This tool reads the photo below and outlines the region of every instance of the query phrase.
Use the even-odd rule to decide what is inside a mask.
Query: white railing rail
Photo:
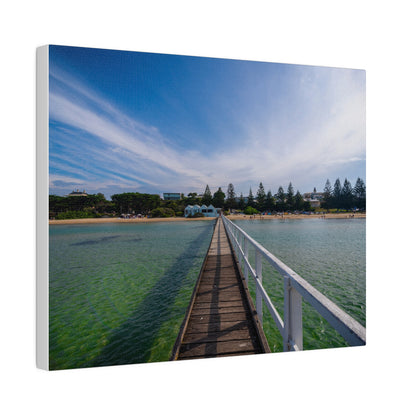
[[[260,321],[262,324],[263,306],[264,302],[283,338],[284,351],[297,351],[303,349],[302,302],[302,298],[318,311],[351,346],[366,345],[366,329],[354,319],[316,289],[262,246],[239,227],[222,215],[222,220],[240,264],[244,264],[244,276],[248,285],[249,275],[253,278],[256,285],[256,297],[255,301],[256,309]],[[269,297],[262,284],[262,257],[284,278],[284,319],[281,318]],[[255,263],[254,268],[250,263],[248,257],[249,244],[255,249]]]

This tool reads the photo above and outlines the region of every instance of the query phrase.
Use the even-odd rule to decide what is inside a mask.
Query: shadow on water
[[[99,244],[111,240],[116,239],[120,237],[120,235],[115,235],[117,236],[108,236],[102,237],[98,239],[92,240],[87,240],[75,243],[72,243],[71,246],[81,246]]]
[[[199,256],[200,251],[207,239],[207,233],[212,230],[212,226],[205,226],[201,232],[187,247],[182,254],[159,280],[155,284],[149,293],[125,322],[111,333],[108,344],[103,349],[98,357],[86,365],[87,367],[142,363],[149,362],[151,351],[162,325],[173,316],[172,305],[181,288],[188,273],[194,265],[194,259]]]

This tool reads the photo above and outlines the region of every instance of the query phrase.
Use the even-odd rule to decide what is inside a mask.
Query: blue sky
[[[247,195],[250,187],[255,194],[260,182],[275,194],[281,184],[286,190],[290,181],[300,193],[323,189],[327,178],[334,184],[336,178],[348,178],[353,186],[358,176],[365,180],[365,71],[359,70],[145,53],[51,46],[49,63],[50,77],[50,194],[65,195],[76,188],[91,193],[103,193],[109,199],[113,193],[134,192],[162,193],[167,192],[203,192],[207,183],[213,193],[221,186],[224,192],[232,182],[237,193]]]

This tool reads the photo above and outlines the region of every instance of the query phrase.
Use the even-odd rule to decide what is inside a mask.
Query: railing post
[[[303,336],[302,313],[302,296],[290,285],[290,277],[286,276],[284,278],[284,335],[283,339],[284,345],[284,351],[299,350],[303,350]]]
[[[238,238],[237,243],[238,241],[238,247],[241,248],[242,248],[242,238],[243,240],[242,234],[238,232]],[[242,260],[242,255],[240,250],[238,250],[238,258],[240,266],[241,268]]]
[[[255,268],[256,276],[260,284],[262,283],[262,258],[261,253],[260,251],[256,249],[255,252]],[[260,320],[261,325],[263,325],[263,321],[262,316],[263,318],[262,303],[262,297],[261,292],[257,285],[256,286],[256,308],[258,316],[259,322]]]
[[[247,261],[248,261],[248,244],[246,239],[244,235],[243,236],[243,246],[244,256]],[[244,261],[244,276],[247,284],[248,286],[248,268],[246,263]]]

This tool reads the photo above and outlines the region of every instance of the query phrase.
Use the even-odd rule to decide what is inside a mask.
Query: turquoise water
[[[58,369],[163,361],[168,359],[183,319],[212,235],[212,221],[192,221],[194,222],[75,225],[50,225],[50,369]],[[300,220],[253,220],[235,221],[239,226],[344,310],[365,326],[365,220],[321,219]],[[304,349],[340,347],[348,345],[308,304],[303,302]],[[279,312],[283,317],[283,279],[263,262],[263,283]],[[282,339],[266,308],[264,308],[264,329],[272,351],[282,351]],[[254,289],[251,283],[250,288],[254,300]],[[249,253],[253,261],[255,253]]]
[[[234,222],[272,253],[364,326],[366,322],[366,233],[366,219],[312,219],[282,220],[243,220]],[[304,349],[330,348],[347,346],[344,340],[309,304],[303,302]],[[263,262],[263,284],[282,318],[283,316],[283,280],[279,274],[271,269],[269,265]],[[282,351],[282,339],[265,306],[264,330],[272,351]],[[255,296],[254,284],[250,284],[250,292]],[[254,264],[254,253],[250,253],[251,263]]]
[[[192,222],[125,224],[62,225],[50,226],[50,369],[58,369],[162,361],[168,360],[189,302],[192,291],[207,251],[213,230],[212,221],[194,221]]]

